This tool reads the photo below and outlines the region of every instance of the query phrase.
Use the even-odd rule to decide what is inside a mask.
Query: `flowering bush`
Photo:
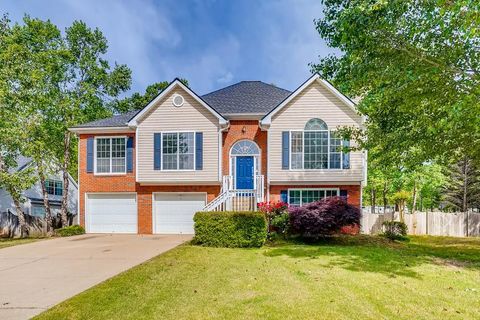
[[[289,207],[290,221],[290,232],[301,236],[307,239],[317,239],[323,236],[331,235],[335,233],[339,233],[343,227],[355,225],[360,225],[361,214],[359,208],[349,204],[343,199],[339,197],[331,197],[305,205],[301,207]]]
[[[276,202],[271,201],[269,202],[262,202],[258,203],[258,209],[262,212],[266,214],[267,216],[272,217],[284,213],[288,207],[288,204],[284,202],[280,201],[276,201]]]
[[[267,219],[269,238],[270,236],[270,232],[273,231],[279,232],[285,236],[285,234],[288,228],[289,220],[287,211],[288,205],[287,203],[280,201],[275,202],[271,201],[269,202],[262,202],[257,204],[259,211],[264,213]]]

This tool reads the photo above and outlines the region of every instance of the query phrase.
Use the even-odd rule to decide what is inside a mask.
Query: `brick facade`
[[[152,234],[152,208],[153,192],[207,192],[207,202],[211,201],[220,193],[221,185],[170,185],[142,186],[135,181],[135,156],[134,161],[133,172],[122,175],[95,175],[86,171],[87,162],[87,139],[95,136],[90,134],[80,134],[79,139],[79,202],[80,224],[85,227],[85,193],[135,192],[137,196],[138,212],[138,234]],[[229,130],[223,133],[222,140],[222,169],[223,175],[228,175],[230,171],[230,149],[238,141],[246,139],[255,141],[261,150],[261,173],[267,182],[267,132],[260,129],[257,120],[231,120]],[[280,200],[280,192],[289,188],[325,188],[332,187],[347,190],[349,203],[360,206],[361,196],[360,198],[361,189],[360,185],[297,185],[293,186],[285,185],[271,185],[270,190],[270,200]],[[135,133],[129,132],[124,133],[106,134],[104,136],[123,136],[134,137]]]
[[[79,201],[80,224],[85,227],[85,193],[137,192],[138,216],[138,234],[152,234],[152,205],[153,193],[158,192],[203,192],[207,193],[207,202],[211,201],[220,193],[220,186],[204,186],[200,185],[190,186],[173,185],[151,186],[142,186],[135,182],[135,156],[134,159],[134,169],[132,173],[127,173],[123,175],[95,175],[92,173],[87,173],[86,166],[87,159],[86,155],[87,147],[87,139],[95,135],[83,134],[79,137]],[[114,134],[116,136],[128,136],[134,137],[134,134],[130,132]],[[113,134],[106,134],[105,136],[113,136]],[[134,149],[133,154],[136,154]]]
[[[267,131],[262,131],[259,127],[258,120],[231,120],[229,130],[223,133],[222,144],[222,165],[223,175],[229,175],[230,165],[230,151],[232,147],[237,141],[244,140],[252,140],[258,145],[261,151],[261,172],[266,178],[267,166]]]

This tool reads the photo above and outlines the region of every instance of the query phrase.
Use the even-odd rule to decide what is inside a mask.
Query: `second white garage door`
[[[193,217],[196,212],[201,210],[205,207],[206,193],[157,193],[154,197],[154,233],[183,234],[194,234],[193,221]]]

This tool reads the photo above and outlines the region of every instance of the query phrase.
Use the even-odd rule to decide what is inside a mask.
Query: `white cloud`
[[[224,74],[224,75],[217,79],[217,82],[221,84],[223,84],[231,82],[234,76],[233,75],[231,72],[228,72]]]
[[[240,80],[261,80],[289,89],[294,89],[309,76],[308,63],[317,61],[318,55],[333,51],[327,48],[315,29],[313,19],[321,16],[322,4],[316,0],[286,0],[262,2],[235,2],[227,3],[232,12],[221,11],[227,4],[214,1],[185,3],[172,1],[156,2],[152,0],[131,1],[123,0],[19,0],[2,3],[2,9],[11,13],[13,19],[19,22],[24,12],[43,19],[48,19],[63,28],[70,25],[74,19],[83,20],[91,27],[99,27],[107,38],[109,43],[108,59],[126,64],[133,70],[133,90],[140,91],[153,82],[171,80],[176,77],[186,78],[195,91],[202,94]]]
[[[190,86],[199,94],[204,94],[218,88],[217,83],[225,84],[233,80],[233,75],[230,70],[237,68],[241,62],[240,49],[240,44],[237,38],[232,35],[226,35],[225,37],[216,39],[216,41],[183,55],[172,56],[167,60],[159,59],[159,69],[171,79],[178,77],[186,78],[189,82]]]
[[[166,9],[161,11],[156,8],[154,2],[149,0],[135,1],[95,0],[69,1],[17,1],[8,3],[3,9],[11,14],[13,20],[20,21],[24,13],[43,19],[49,19],[62,29],[70,25],[75,20],[84,20],[91,28],[98,27],[107,38],[109,46],[108,57],[112,64],[116,61],[122,64],[126,64],[133,70],[134,86],[135,90],[142,90],[148,85],[155,81],[163,80],[157,70],[156,66],[160,58],[157,47],[161,46],[172,48],[179,46],[182,41],[181,35],[169,19],[169,13]]]

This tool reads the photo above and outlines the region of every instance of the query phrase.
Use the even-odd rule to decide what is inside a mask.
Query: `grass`
[[[480,239],[464,239],[440,237],[413,237],[406,243],[390,242],[380,237],[360,236],[356,237],[343,237],[312,245],[288,242],[271,244],[258,249],[233,249],[200,247],[185,245],[176,248],[76,296],[39,315],[39,319],[273,319],[477,319],[480,312]]]
[[[24,244],[34,242],[40,240],[40,238],[0,238],[0,249],[7,247]]]

